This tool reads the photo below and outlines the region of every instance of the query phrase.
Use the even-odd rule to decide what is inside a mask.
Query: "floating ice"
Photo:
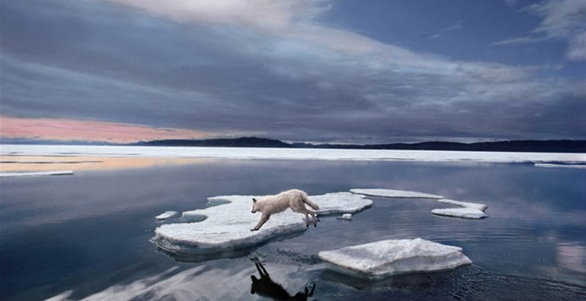
[[[176,215],[178,213],[175,211],[167,211],[155,217],[155,219],[160,220],[164,220],[172,217]]]
[[[345,213],[355,213],[370,207],[372,206],[373,202],[372,200],[366,199],[364,195],[359,195],[347,192],[339,192],[335,193],[329,193],[318,196],[310,196],[311,200],[318,204],[320,208],[317,212],[318,215],[325,215]]]
[[[337,217],[337,219],[344,220],[352,220],[352,214],[348,213],[345,213],[347,214],[343,214],[342,216]]]
[[[472,264],[471,260],[463,254],[461,247],[448,246],[418,238],[416,239],[386,240],[360,245],[347,247],[336,250],[318,252],[318,256],[327,263],[328,268],[338,272],[357,277],[378,280],[394,275],[412,273],[428,272],[453,269],[463,265]]]
[[[464,202],[448,199],[442,199],[438,200],[438,202],[446,204],[453,205],[466,208],[470,208],[479,210],[484,212],[488,207],[484,204],[468,202]]]
[[[207,208],[184,212],[182,217],[190,223],[166,224],[155,229],[156,236],[151,241],[165,251],[177,254],[209,254],[246,248],[260,244],[273,239],[286,237],[306,230],[305,223],[302,215],[289,210],[273,215],[259,231],[250,231],[260,218],[260,214],[251,214],[252,198],[257,196],[230,195],[209,198],[211,206]],[[309,197],[322,208],[317,214],[332,214],[358,211],[372,205],[372,201],[366,199],[362,196],[355,195],[348,193],[330,193],[323,195]]]
[[[486,218],[488,215],[483,212],[487,209],[487,206],[483,204],[478,203],[464,202],[454,200],[446,199],[441,199],[437,201],[445,204],[454,205],[462,208],[453,208],[433,209],[432,212],[433,214],[452,217],[466,218],[473,219],[479,219]]]
[[[480,210],[473,208],[445,208],[441,209],[433,209],[432,212],[433,214],[452,217],[456,217],[472,219],[480,219],[485,218],[489,216]]]
[[[68,175],[72,175],[75,173],[72,171],[49,171],[45,172],[8,172],[0,173],[0,178],[13,177],[21,177],[40,176],[57,176]]]
[[[385,189],[351,189],[350,191],[353,193],[374,196],[393,198],[424,198],[439,199],[443,199],[443,196],[436,195],[418,192],[410,191],[397,190]]]
[[[569,168],[586,169],[586,164],[569,164],[563,163],[565,164],[557,163],[536,163],[533,165],[537,167],[554,168]]]

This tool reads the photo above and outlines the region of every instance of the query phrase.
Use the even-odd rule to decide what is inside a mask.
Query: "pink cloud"
[[[66,140],[95,141],[119,143],[126,143],[162,139],[198,139],[208,137],[210,133],[199,131],[185,129],[167,128],[158,128],[142,125],[86,120],[42,118],[19,118],[4,116],[0,116],[0,137],[7,138],[39,139],[68,141]]]

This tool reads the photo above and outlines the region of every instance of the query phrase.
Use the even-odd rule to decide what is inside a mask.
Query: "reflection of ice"
[[[83,300],[250,300],[250,280],[249,275],[255,272],[248,262],[244,263],[231,261],[219,263],[215,265],[202,265],[182,271],[177,268],[172,268],[160,273],[142,278],[129,283],[115,284],[84,298]],[[79,300],[71,297],[76,292],[71,289],[47,300],[56,301]]]
[[[163,225],[155,229],[156,236],[152,239],[153,243],[168,253],[183,254],[209,254],[228,251],[256,246],[272,239],[286,237],[297,232],[306,231],[305,223],[301,215],[290,210],[273,215],[259,231],[249,231],[259,221],[259,215],[251,214],[253,196],[233,195],[209,198],[211,204],[221,204],[203,209],[184,212],[183,219],[190,222]],[[309,197],[322,208],[317,213],[322,215],[360,211],[372,205],[372,201],[366,199],[362,196],[345,192],[341,192]]]
[[[586,247],[570,243],[562,243],[557,246],[557,260],[560,266],[564,268],[579,272],[586,273]]]
[[[330,269],[356,277],[374,279],[382,279],[392,275],[453,269],[462,265],[473,263],[469,258],[462,254],[462,248],[444,245],[419,238],[411,240],[407,239],[397,240],[386,240],[329,251],[323,251],[318,254],[321,259],[325,261]]]

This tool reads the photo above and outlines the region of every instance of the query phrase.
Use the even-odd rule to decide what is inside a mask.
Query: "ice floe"
[[[488,215],[480,210],[472,208],[444,208],[440,209],[433,209],[432,212],[433,214],[451,217],[455,217],[473,219],[479,219],[486,218]]]
[[[331,270],[356,277],[378,280],[394,275],[402,274],[428,272],[454,269],[460,266],[473,263],[470,259],[463,254],[460,247],[444,245],[419,238],[415,239],[385,240],[333,250],[319,252],[318,256],[324,261]]]
[[[337,219],[350,221],[351,219],[352,221],[352,214],[348,213],[345,214],[344,214],[341,216],[337,217]]]
[[[399,190],[383,189],[350,189],[351,193],[360,194],[371,196],[375,196],[393,198],[422,198],[439,199],[443,199],[443,196],[425,193],[420,192]]]
[[[535,163],[534,165],[535,167],[554,168],[569,168],[582,169],[586,169],[586,164],[570,164],[550,163]]]
[[[317,212],[318,216],[344,213],[355,213],[370,207],[372,206],[373,202],[372,200],[366,199],[364,195],[355,194],[347,192],[337,192],[335,193],[329,193],[317,196],[310,196],[311,200],[318,204],[320,208]]]
[[[72,171],[49,171],[45,172],[6,172],[0,173],[0,178],[17,177],[22,177],[41,176],[59,176],[68,175],[72,175],[75,173]]]
[[[156,216],[155,219],[160,220],[164,220],[172,217],[176,215],[178,213],[175,211],[167,211],[161,214]]]
[[[488,207],[484,204],[467,202],[463,202],[449,199],[441,199],[437,202],[457,206],[461,208],[451,208],[433,209],[432,212],[434,214],[443,216],[464,218],[473,219],[481,219],[489,216],[484,212]]]
[[[302,232],[307,229],[302,215],[289,210],[272,216],[259,231],[250,231],[260,218],[260,214],[251,214],[252,202],[253,195],[232,195],[213,197],[208,199],[211,206],[207,208],[184,212],[181,217],[188,222],[182,223],[165,224],[155,229],[155,236],[151,241],[160,248],[169,253],[180,254],[210,254],[252,247],[274,239],[282,238]],[[362,196],[345,192],[341,192],[309,197],[321,207],[317,214],[336,214],[360,211],[372,205],[372,201],[366,199]]]

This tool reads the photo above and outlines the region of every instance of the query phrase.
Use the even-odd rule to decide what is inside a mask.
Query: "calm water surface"
[[[273,280],[292,296],[314,285],[314,294],[309,300],[586,300],[586,169],[541,168],[528,164],[458,164],[436,163],[290,161],[236,160],[211,160],[206,163],[182,166],[113,171],[88,171],[61,177],[4,178],[0,180],[0,300],[85,299],[128,300],[271,300],[251,293],[252,277],[261,278],[252,258],[257,258]],[[447,207],[431,200],[373,198],[373,207],[356,215],[350,223],[332,217],[322,217],[316,229],[311,228],[302,235],[284,240],[272,242],[240,254],[222,254],[212,258],[172,258],[158,251],[149,241],[159,223],[153,217],[167,210],[184,211],[206,207],[207,197],[231,194],[272,194],[289,188],[300,188],[313,195],[359,188],[382,188],[411,190],[444,195],[449,199],[487,203],[489,219],[469,220],[433,216],[431,209]],[[327,271],[316,254],[321,251],[386,239],[418,238],[461,247],[474,264],[451,272],[396,277],[380,282],[359,281]],[[180,222],[179,217],[165,222]]]

